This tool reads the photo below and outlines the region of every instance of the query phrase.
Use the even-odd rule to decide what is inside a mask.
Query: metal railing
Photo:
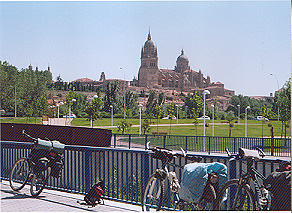
[[[228,147],[230,151],[234,153],[238,151],[238,148],[254,149],[258,147],[265,151],[267,155],[271,156],[286,157],[291,157],[291,139],[286,138],[263,138],[241,137],[219,137],[205,136],[207,137],[199,136],[188,136],[166,135],[150,135],[128,134],[112,134],[112,147],[117,148],[117,147],[126,148],[139,148],[146,149],[146,143],[150,140],[152,145],[159,146],[165,148],[179,150],[181,146],[184,149],[188,151],[200,152],[204,151],[208,153],[225,153],[225,148]]]
[[[105,198],[118,201],[139,205],[141,204],[142,193],[145,185],[150,175],[159,167],[161,162],[152,158],[152,152],[141,149],[140,150],[130,149],[105,148],[78,146],[66,146],[65,154],[65,165],[61,177],[57,179],[50,177],[48,184],[48,188],[74,193],[85,194],[89,189],[98,179],[104,180],[105,184]],[[32,147],[31,143],[7,142],[1,142],[1,178],[7,180],[12,166],[17,159],[23,157],[27,157]],[[232,161],[229,162],[229,158],[225,156],[215,156],[207,155],[198,155],[203,158],[203,162],[221,162],[227,165],[230,178],[239,177],[242,171],[245,171],[245,165],[240,162]],[[256,163],[256,168],[266,176],[272,172],[278,167],[278,163],[274,160],[263,160]],[[171,192],[166,190],[166,197],[163,204],[166,209],[171,207]],[[176,167],[170,166],[169,170],[176,172],[179,180],[181,180],[183,170]],[[178,158],[173,162],[183,167],[186,163],[185,158]],[[166,189],[169,188],[166,183]]]

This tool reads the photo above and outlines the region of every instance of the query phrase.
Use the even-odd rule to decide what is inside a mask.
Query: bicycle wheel
[[[24,187],[28,180],[29,176],[31,172],[31,167],[30,169],[29,161],[25,158],[19,158],[14,164],[10,173],[9,177],[9,181],[11,189],[15,191],[19,191],[20,190]]]
[[[219,210],[238,210],[243,211],[247,210],[254,211],[256,210],[256,203],[254,198],[254,194],[249,185],[239,185],[239,180],[237,179],[232,179],[225,184],[220,191],[218,200],[219,202]]]
[[[213,186],[211,184],[207,187],[209,187],[208,193],[206,194],[204,198],[202,198],[198,204],[198,210],[210,211],[213,210],[218,210],[218,206],[216,206],[216,201],[217,197],[216,192]]]
[[[47,167],[47,168],[39,172],[35,173],[33,173],[33,177],[32,178],[30,191],[32,196],[35,197],[37,197],[43,190],[48,181],[48,179],[51,173],[51,167]]]
[[[155,208],[158,212],[161,208],[163,197],[164,190],[164,186],[163,181],[162,181],[158,178],[155,177],[155,174],[153,174],[149,179],[147,183],[143,194],[142,205],[142,211],[155,211]]]

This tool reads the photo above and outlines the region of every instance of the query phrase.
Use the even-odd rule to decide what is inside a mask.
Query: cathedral
[[[189,63],[188,57],[184,54],[184,50],[182,48],[181,52],[176,61],[176,66],[172,69],[158,69],[158,59],[157,48],[154,43],[151,39],[151,35],[149,30],[148,38],[141,50],[141,64],[139,70],[138,79],[134,79],[130,82],[132,86],[145,87],[152,89],[153,88],[162,89],[174,89],[180,92],[188,92],[192,91],[196,89],[205,88],[211,86],[211,82],[210,77],[205,78],[199,69],[199,72],[195,71],[190,68]]]

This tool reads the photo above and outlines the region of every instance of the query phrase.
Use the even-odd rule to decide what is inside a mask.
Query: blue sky
[[[45,70],[50,65],[54,81],[60,73],[62,79],[69,81],[84,77],[99,80],[100,74],[104,70],[107,78],[117,78],[130,80],[139,73],[141,48],[147,39],[148,32],[150,27],[152,38],[158,49],[158,68],[174,68],[178,56],[183,48],[193,70],[201,70],[205,77],[209,75],[213,83],[219,81],[225,84],[225,88],[233,90],[238,94],[251,96],[262,95],[268,95],[278,89],[277,78],[280,87],[288,80],[291,75],[291,1],[167,1],[163,1],[95,2],[42,2],[10,2],[0,1],[0,61],[6,61],[20,69],[25,68],[31,63],[34,68],[38,66],[40,70]],[[273,73],[276,77],[269,75]]]

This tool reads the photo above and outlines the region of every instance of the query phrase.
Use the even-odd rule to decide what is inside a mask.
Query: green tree
[[[228,115],[226,118],[227,121],[229,125],[229,137],[231,137],[231,133],[232,135],[231,131],[234,126],[235,125],[231,122],[235,119],[234,116],[232,116]]]
[[[141,124],[141,129],[144,135],[145,135],[147,131],[147,134],[150,130],[151,129],[149,121],[146,119],[144,119]]]
[[[93,98],[92,101],[87,102],[86,109],[85,107],[85,112],[86,112],[88,116],[88,120],[90,120],[94,121],[101,117],[100,116],[101,107],[103,103],[100,96],[101,94],[102,93],[98,93],[97,98]]]
[[[192,116],[195,114],[200,117],[201,116],[203,115],[203,100],[202,96],[199,92],[195,91],[192,95],[190,94],[186,95],[184,101],[185,103],[183,107],[187,106],[189,110],[189,115],[193,115]]]
[[[282,137],[283,127],[284,125],[285,137],[286,138],[287,129],[286,131],[287,123],[291,118],[291,77],[285,84],[283,87],[283,91],[278,94],[278,98],[277,103],[279,107],[280,116],[279,117],[282,123],[282,130],[281,135]]]
[[[129,123],[124,119],[122,121],[118,122],[117,128],[118,126],[118,132],[122,131],[122,135],[123,134],[127,131],[129,131],[132,125],[133,124]]]
[[[11,65],[6,61],[2,63],[0,60],[0,97],[1,99],[0,104],[0,109],[4,109],[6,113],[7,112],[14,112],[15,106],[15,87],[17,91],[18,90],[19,90],[17,83],[18,83],[18,71],[16,67],[12,65]],[[17,98],[17,103],[18,101],[19,97],[18,95]]]
[[[110,112],[111,109],[110,108],[111,104],[113,107],[113,114],[120,113],[123,111],[123,102],[122,98],[118,96],[119,86],[118,81],[114,81],[116,82],[109,82],[106,86],[104,92],[105,94],[103,98],[104,105],[103,106],[102,111],[109,112]]]

